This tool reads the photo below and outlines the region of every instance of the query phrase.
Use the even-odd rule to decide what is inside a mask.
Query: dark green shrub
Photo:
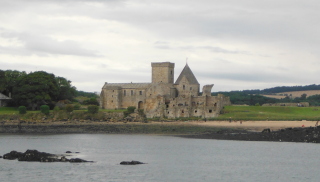
[[[94,114],[98,113],[99,109],[99,106],[93,105],[91,105],[87,107],[89,113]]]
[[[126,117],[132,113],[133,113],[136,108],[137,107],[131,106],[129,106],[125,112],[124,110],[124,116]]]
[[[50,111],[50,109],[48,105],[44,105],[40,106],[40,109],[41,113],[46,114],[44,115],[48,115]]]
[[[55,112],[56,112],[60,111],[60,107],[59,106],[55,106],[53,110]]]
[[[66,111],[68,112],[72,112],[74,110],[74,106],[71,104],[67,104],[65,108]]]
[[[74,110],[80,110],[81,106],[80,104],[75,104],[74,106]]]
[[[19,114],[26,114],[27,110],[25,106],[19,106],[18,108]]]
[[[131,106],[130,105],[127,109],[127,110],[129,113],[133,113],[136,108],[137,107]]]
[[[85,105],[95,105],[99,106],[99,103],[96,98],[93,97],[91,98],[83,101],[84,106]]]

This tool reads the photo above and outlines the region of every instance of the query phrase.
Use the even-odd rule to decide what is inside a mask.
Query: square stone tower
[[[168,83],[173,84],[174,82],[174,68],[175,64],[174,63],[166,62],[153,62],[155,63],[151,63],[152,69],[152,83]]]

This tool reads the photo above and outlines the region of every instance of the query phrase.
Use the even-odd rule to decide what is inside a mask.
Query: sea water
[[[13,150],[24,152],[28,149],[36,149],[42,152],[61,154],[69,151],[81,153],[72,153],[68,158],[80,158],[96,162],[92,163],[60,163],[20,162],[0,159],[0,181],[34,182],[41,181],[69,181],[73,182],[88,181],[128,181],[132,182],[149,181],[177,182],[188,181],[218,181],[255,182],[286,181],[290,182],[299,181],[320,181],[320,163],[319,159],[320,144],[273,142],[234,141],[203,139],[194,139],[169,136],[145,135],[75,134],[58,135],[0,135],[0,156]],[[130,161],[133,160],[141,161],[148,164],[128,166],[118,164],[122,161]]]

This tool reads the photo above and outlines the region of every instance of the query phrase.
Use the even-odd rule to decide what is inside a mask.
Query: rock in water
[[[14,151],[12,151],[9,153],[3,155],[3,159],[12,160],[14,160],[18,158],[24,154],[20,152],[19,152],[12,150]]]
[[[145,163],[138,161],[123,161],[119,163],[122,165],[134,165],[141,164],[145,164]]]
[[[87,162],[94,162],[92,161],[88,161],[78,158],[73,158],[69,160],[69,162],[74,163]]]
[[[94,162],[92,161],[87,161],[79,158],[69,159],[68,159],[64,156],[61,157],[61,159],[58,159],[59,155],[42,152],[40,152],[36,150],[27,150],[26,152],[22,153],[23,152],[12,151],[9,153],[3,155],[3,159],[12,160],[18,159],[18,161],[29,161],[48,162],[74,162],[78,163],[83,162]]]

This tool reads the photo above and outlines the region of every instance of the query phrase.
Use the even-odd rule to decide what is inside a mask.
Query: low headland
[[[124,118],[121,112],[101,112],[95,115],[90,115],[83,112],[76,112],[67,114],[62,112],[54,114],[52,113],[48,116],[38,113],[34,113],[27,116],[21,116],[14,114],[0,115],[0,134],[78,134],[82,133],[89,134],[148,134],[171,135],[192,138],[212,139],[233,140],[262,141],[300,142],[319,143],[320,128],[316,127],[319,113],[318,108],[299,108],[298,120],[292,120],[294,113],[291,108],[284,108],[287,114],[279,114],[280,108],[269,108],[265,109],[261,107],[228,107],[220,117],[209,120],[188,118],[184,118],[179,120],[158,119],[148,120],[139,117],[131,118]],[[268,120],[275,115],[266,111],[277,110],[277,115],[282,117],[280,120]],[[305,118],[301,111],[307,111],[308,119],[300,119]],[[252,117],[255,113],[257,117]],[[244,114],[250,115],[250,118]],[[314,117],[310,119],[310,115]],[[258,108],[260,110],[255,112]],[[290,120],[284,120],[289,118]]]

